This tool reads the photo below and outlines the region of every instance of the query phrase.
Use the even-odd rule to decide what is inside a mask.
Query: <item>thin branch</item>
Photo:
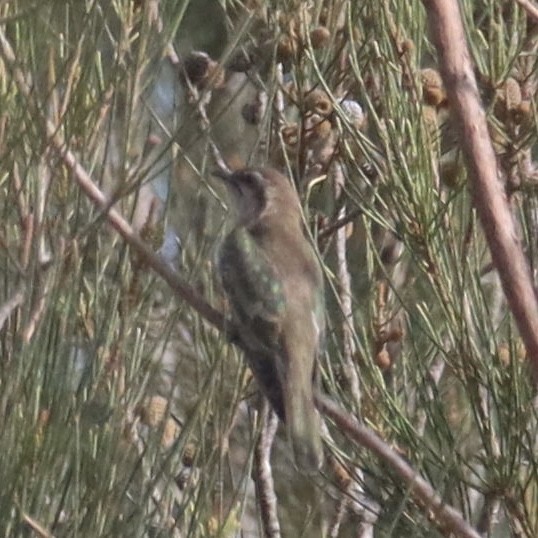
[[[75,155],[67,146],[59,129],[47,118],[43,118],[48,136],[52,146],[63,162],[72,172],[75,179],[85,193],[101,210],[105,211],[109,223],[121,236],[126,242],[140,254],[145,262],[160,275],[179,296],[208,321],[222,331],[225,327],[225,320],[223,315],[212,307],[159,256],[146,243],[133,229],[131,225],[114,208],[110,208],[109,200],[93,181],[91,177],[77,159]],[[2,29],[0,29],[0,54],[12,71],[14,79],[20,92],[27,98],[28,105],[32,107],[33,101],[31,91],[21,70],[17,67],[15,55]]]
[[[345,226],[350,223],[362,214],[362,210],[358,208],[353,209],[346,213],[345,208],[339,212],[339,217],[335,221],[320,229],[318,236],[317,236],[319,240],[327,238],[337,231]]]
[[[46,310],[47,304],[47,299],[49,296],[51,285],[51,275],[40,271],[33,286],[36,290],[32,306],[26,326],[22,330],[22,340],[25,342],[30,342]]]
[[[351,282],[351,277],[349,271],[347,260],[347,231],[344,226],[336,231],[336,251],[338,268],[337,272],[339,301],[344,319],[342,326],[343,340],[343,358],[345,375],[348,382],[351,394],[353,398],[355,409],[360,409],[361,394],[360,391],[360,382],[358,377],[353,359],[356,349],[353,332],[353,316]],[[341,165],[337,162],[332,165],[332,169],[335,192],[335,199],[337,200],[343,195],[345,180]],[[343,218],[346,213],[346,208],[343,203],[340,213],[339,218]]]
[[[496,157],[489,134],[485,112],[482,107],[457,0],[423,0],[427,12],[432,35],[439,54],[440,68],[455,121],[459,129],[463,152],[466,158],[474,202],[484,230],[494,264],[498,271],[508,303],[526,347],[536,381],[538,383],[538,303],[528,264],[519,240],[516,223],[511,211],[499,176]]]
[[[22,513],[22,519],[26,525],[27,525],[36,533],[39,538],[54,538],[54,536],[49,532],[37,521],[26,513]]]
[[[408,488],[410,494],[425,513],[433,515],[440,526],[452,532],[457,536],[463,538],[481,538],[479,534],[465,521],[460,513],[452,507],[446,504],[438,493],[399,455],[392,449],[375,433],[370,429],[359,423],[357,419],[344,411],[334,402],[324,395],[317,393],[315,397],[318,408],[327,416],[332,419],[337,427],[360,445],[368,449],[393,470],[403,481]]]
[[[477,524],[477,530],[482,534],[489,537],[493,531],[494,523],[498,523],[498,518],[501,507],[501,500],[498,494],[492,494],[494,495],[486,496],[479,520]]]
[[[438,353],[428,370],[428,374],[430,382],[426,387],[426,402],[432,405],[436,397],[436,393],[433,389],[434,387],[438,387],[439,382],[446,366],[446,363],[441,353]],[[427,406],[419,406],[417,413],[418,418],[416,428],[418,437],[423,437],[424,435],[428,419]]]
[[[271,449],[278,425],[278,417],[272,409],[267,399],[265,397],[262,404],[261,419],[261,432],[255,448],[255,461],[254,480],[256,487],[256,495],[259,504],[264,532],[265,538],[280,538],[280,527],[277,514],[277,500],[275,492],[270,459]]]
[[[5,323],[8,318],[11,314],[17,307],[21,305],[24,300],[25,294],[24,286],[20,286],[15,292],[7,301],[0,306],[0,331],[2,330]]]
[[[145,243],[118,211],[110,207],[108,199],[96,185],[74,154],[67,146],[59,130],[49,119],[43,118],[52,148],[71,171],[76,181],[89,198],[104,212],[109,223],[133,249],[137,251],[150,268],[156,271],[181,298],[210,323],[220,330],[225,329],[225,317],[212,307],[197,293],[163,260]],[[478,534],[465,522],[460,514],[452,508],[444,504],[439,494],[423,479],[398,455],[372,431],[362,425],[353,417],[344,413],[329,398],[318,394],[315,399],[319,409],[329,417],[354,440],[374,453],[387,464],[402,478],[425,511],[433,513],[440,523],[465,538],[479,538]],[[31,92],[21,71],[17,66],[14,53],[1,28],[0,30],[0,54],[11,69],[17,86],[37,115],[43,117],[33,102]],[[267,464],[267,451],[278,422],[272,412],[263,443],[257,448],[262,451],[256,456]],[[267,484],[271,485],[270,468],[261,467],[262,473],[269,472]],[[272,522],[268,528],[275,532],[280,530]],[[245,347],[239,342],[239,347]],[[276,503],[276,497],[271,500]]]
[[[189,102],[196,104],[196,110],[199,116],[200,122],[200,128],[203,134],[207,135],[207,142],[215,163],[221,172],[228,174],[230,170],[219,150],[211,135],[211,122],[207,114],[206,108],[212,97],[212,93],[211,89],[207,89],[200,91],[191,81],[188,75],[185,73],[184,80],[189,96]],[[173,62],[178,56],[170,49],[168,53]]]
[[[346,491],[342,491],[338,499],[337,503],[329,529],[328,534],[329,538],[338,538],[340,532],[340,528],[348,509],[349,499]]]

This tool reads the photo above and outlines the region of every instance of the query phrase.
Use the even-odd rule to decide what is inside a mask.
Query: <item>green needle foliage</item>
[[[107,224],[107,217],[77,184],[77,172],[65,165],[67,150],[141,236],[210,304],[227,316],[230,312],[215,274],[215,250],[230,225],[226,193],[212,178],[215,146],[230,168],[262,164],[277,168],[292,178],[303,205],[304,223],[324,268],[327,300],[326,350],[319,366],[325,393],[374,430],[484,536],[538,536],[537,400],[523,346],[501,290],[470,195],[460,147],[464,142],[454,128],[422,2],[329,0],[144,0],[7,1],[0,4],[0,454],[0,536],[145,537],[263,536],[261,513],[253,482],[255,446],[260,432],[258,390],[238,348],[149,269],[147,259],[126,245]],[[501,175],[533,276],[537,266],[537,128],[536,111],[538,24],[513,0],[460,0],[460,6]],[[294,469],[282,426],[277,434],[271,463],[283,536],[330,536],[429,537],[449,535],[422,508],[394,472],[327,422],[325,467],[318,478],[304,477]],[[208,54],[187,73],[185,60],[194,49]],[[181,237],[181,250],[174,244],[170,255],[170,234]],[[50,136],[47,120],[63,143]]]

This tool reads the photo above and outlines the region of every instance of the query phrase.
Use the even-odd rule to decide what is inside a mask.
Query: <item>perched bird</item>
[[[322,464],[322,449],[320,433],[320,420],[314,405],[313,388],[316,381],[316,363],[324,333],[324,291],[322,271],[314,250],[304,235],[299,198],[287,178],[272,168],[244,168],[229,174],[215,172],[225,182],[237,215],[235,226],[224,240],[219,251],[218,268],[224,290],[230,301],[234,319],[249,364],[261,389],[286,425],[297,467],[304,472],[316,472]]]

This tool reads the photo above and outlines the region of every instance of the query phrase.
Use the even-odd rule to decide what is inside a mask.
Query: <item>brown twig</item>
[[[493,494],[485,497],[484,503],[480,515],[477,525],[477,530],[482,534],[489,537],[493,532],[494,522],[498,521],[499,512],[501,509],[501,500],[499,494]]]
[[[22,238],[20,242],[20,252],[19,259],[20,267],[24,270],[27,268],[30,260],[31,248],[33,242],[35,221],[34,216],[34,212],[30,210],[29,205],[23,195],[23,187],[19,171],[19,167],[15,161],[13,165],[12,177],[16,195],[16,206],[18,211],[21,230],[22,234]]]
[[[280,527],[277,514],[277,500],[275,492],[270,461],[271,450],[278,424],[278,417],[272,409],[267,399],[263,399],[261,414],[261,432],[256,444],[254,457],[255,459],[254,481],[256,486],[256,496],[259,504],[264,532],[265,538],[280,538]]]
[[[109,223],[132,248],[136,250],[149,267],[156,271],[181,298],[210,323],[220,330],[224,330],[226,325],[224,316],[212,307],[196,292],[163,260],[145,243],[118,211],[110,207],[109,202],[103,192],[98,188],[72,151],[68,148],[60,132],[49,118],[43,118],[52,149],[56,152],[65,165],[70,169],[77,183],[89,198],[104,212]],[[353,417],[342,412],[335,403],[325,396],[319,394],[315,396],[317,406],[354,440],[374,453],[395,471],[409,487],[413,495],[425,509],[432,512],[443,525],[465,538],[479,538],[478,534],[463,520],[462,516],[451,507],[444,505],[438,493],[425,481],[394,451],[373,432],[361,424]],[[22,72],[17,65],[14,53],[1,28],[0,31],[0,55],[11,69],[15,81],[22,95],[26,97],[29,107],[33,105],[32,95]],[[270,444],[269,440],[276,430],[277,422],[275,415],[271,412],[264,440],[258,447],[258,457],[267,464],[267,456],[264,452]],[[266,484],[272,484],[270,469],[263,467],[261,473],[269,472]],[[267,528],[279,533],[279,529],[273,521]],[[34,105],[35,112],[39,115],[39,110]],[[245,347],[239,342],[239,347]],[[276,503],[276,497],[271,501]],[[280,535],[272,533],[273,537]]]
[[[509,207],[503,187],[499,179],[496,156],[490,139],[485,113],[482,107],[457,0],[423,0],[427,12],[432,35],[439,54],[441,72],[455,120],[460,132],[463,152],[466,158],[474,202],[484,230],[494,264],[499,273],[505,295],[527,350],[527,354],[531,363],[536,382],[538,382],[538,302],[527,262],[519,240],[515,221]]]
[[[347,380],[356,410],[360,409],[360,403],[361,397],[359,380],[354,363],[355,345],[353,331],[353,312],[352,303],[351,280],[347,262],[347,231],[344,226],[336,231],[336,243],[338,290],[340,306],[344,319],[342,326],[343,340],[343,350],[344,374]],[[343,194],[345,180],[341,165],[337,162],[334,162],[332,168],[333,179],[335,191],[335,199],[338,200]],[[338,218],[343,218],[346,212],[346,208],[343,204]]]
[[[225,320],[223,315],[212,307],[162,259],[139,236],[117,210],[109,207],[109,201],[105,195],[96,185],[89,174],[80,163],[75,155],[67,146],[60,132],[48,118],[44,119],[47,136],[49,137],[52,148],[71,171],[76,181],[85,193],[101,210],[105,211],[109,223],[131,247],[135,249],[147,264],[158,273],[181,298],[217,328],[223,330],[225,326]],[[24,75],[17,66],[14,52],[5,36],[4,32],[0,28],[0,54],[12,71],[14,79],[20,91],[27,99],[29,107],[33,104],[31,90],[27,84]]]
[[[337,538],[340,534],[340,528],[346,514],[347,514],[349,502],[349,498],[347,494],[347,491],[343,491],[337,500],[336,508],[335,508],[331,523],[329,527],[328,534],[329,538]]]
[[[322,240],[329,237],[340,229],[344,227],[350,223],[362,214],[362,209],[356,208],[347,212],[347,214],[342,214],[346,211],[340,211],[339,216],[335,221],[325,226],[319,231],[318,236],[318,240]]]
[[[39,324],[42,319],[47,307],[47,299],[49,295],[52,282],[51,275],[44,271],[40,271],[35,279],[36,280],[33,284],[35,296],[32,302],[31,308],[26,326],[22,330],[22,340],[27,343],[32,339]]]
[[[213,158],[219,170],[225,174],[229,174],[230,170],[214,140],[211,135],[211,122],[208,117],[206,108],[212,97],[210,89],[199,91],[197,87],[191,82],[188,76],[184,76],[184,80],[189,96],[189,101],[195,104],[200,121],[200,128],[203,134],[207,135],[207,142]]]
[[[22,519],[26,525],[27,525],[41,538],[54,538],[53,534],[49,532],[37,521],[26,513],[22,513]]]
[[[399,455],[384,442],[374,431],[359,423],[356,418],[348,414],[340,408],[331,400],[327,396],[317,393],[315,397],[318,408],[327,416],[332,419],[337,427],[360,445],[368,449],[393,470],[403,481],[408,488],[411,495],[426,513],[431,513],[435,518],[440,526],[452,532],[457,536],[463,538],[480,538],[479,534],[466,522],[458,511],[446,504],[438,493]]]
[[[19,287],[7,301],[0,306],[0,331],[1,331],[6,321],[11,314],[17,307],[21,305],[24,299],[25,295],[25,291],[23,286]]]

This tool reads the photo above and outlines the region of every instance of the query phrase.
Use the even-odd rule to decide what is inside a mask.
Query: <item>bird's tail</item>
[[[305,375],[301,373],[299,377],[291,375],[288,376],[288,386],[284,393],[285,417],[288,434],[293,451],[296,466],[300,471],[310,474],[316,473],[321,467],[323,460],[323,451],[320,432],[320,418],[314,404],[312,384],[311,378],[305,379]]]

